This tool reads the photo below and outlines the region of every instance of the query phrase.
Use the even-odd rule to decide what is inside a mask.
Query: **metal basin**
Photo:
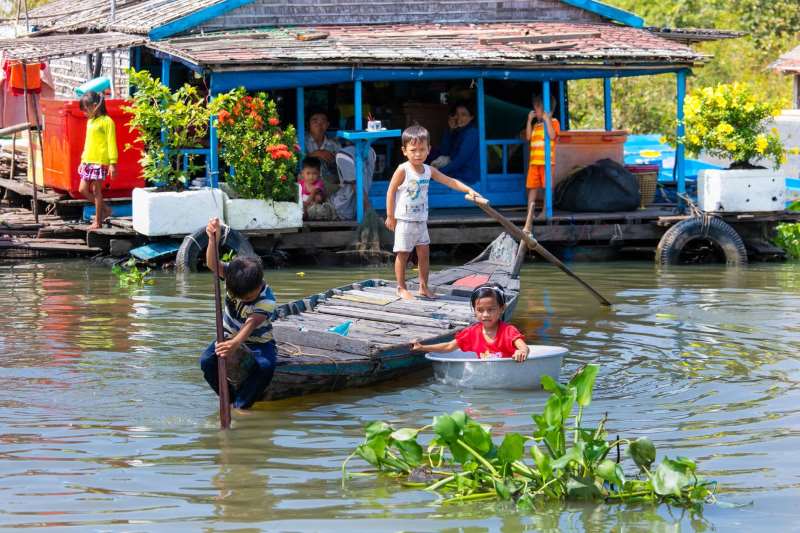
[[[433,362],[434,373],[437,380],[448,385],[477,389],[520,389],[537,390],[541,388],[541,376],[547,375],[558,381],[563,358],[568,349],[562,347],[538,345],[529,345],[530,352],[526,361],[519,363],[510,358],[479,359],[475,353],[458,351],[426,354],[426,358]]]

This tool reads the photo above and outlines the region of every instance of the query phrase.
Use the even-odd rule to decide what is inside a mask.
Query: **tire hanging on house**
[[[184,237],[176,257],[176,271],[180,273],[197,271],[199,259],[204,255],[208,242],[208,237],[204,227],[197,230],[193,233]],[[248,256],[256,256],[255,251],[246,236],[235,230],[227,226],[222,226],[222,235],[220,241],[220,245],[222,249],[233,250],[237,255]]]
[[[698,217],[693,217],[682,221],[669,228],[662,237],[656,249],[656,263],[660,265],[674,265],[687,263],[682,254],[691,242],[702,241],[710,243],[715,251],[724,256],[725,263],[734,266],[747,264],[748,260],[745,244],[735,229],[718,217],[706,215]]]

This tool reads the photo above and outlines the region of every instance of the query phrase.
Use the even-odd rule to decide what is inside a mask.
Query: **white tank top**
[[[423,165],[424,170],[422,174],[418,174],[411,163],[406,162],[401,165],[405,173],[405,178],[402,184],[398,188],[395,199],[395,218],[400,220],[413,221],[427,221],[428,217],[428,191],[431,179],[431,168],[427,165]]]

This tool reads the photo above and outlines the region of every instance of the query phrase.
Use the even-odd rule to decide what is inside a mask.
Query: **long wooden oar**
[[[219,264],[219,235],[215,232],[213,242],[208,245],[212,247],[212,261],[214,277],[215,312],[216,324],[216,343],[225,342],[222,315],[221,291],[220,284],[220,275],[216,270]],[[229,387],[227,377],[227,362],[225,358],[221,357],[217,357],[218,367],[218,380],[220,423],[221,429],[228,429],[230,425],[231,419]]]
[[[608,306],[612,305],[608,300],[573,272],[557,258],[546,249],[535,239],[530,235],[524,232],[509,220],[490,206],[488,200],[484,198],[478,198],[468,194],[466,198],[476,204],[491,217],[501,224],[506,231],[515,238],[524,243],[531,249],[574,279],[590,292],[601,304]]]

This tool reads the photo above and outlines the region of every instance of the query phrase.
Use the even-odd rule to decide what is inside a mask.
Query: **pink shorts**
[[[108,166],[104,165],[95,164],[81,163],[78,169],[78,173],[81,179],[87,181],[104,181],[108,175]]]

